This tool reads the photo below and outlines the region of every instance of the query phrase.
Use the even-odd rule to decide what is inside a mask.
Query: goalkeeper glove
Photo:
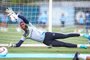
[[[7,46],[10,47],[15,47],[16,45],[12,43],[11,43]]]
[[[16,21],[18,18],[17,14],[10,8],[7,8],[5,12],[6,12],[8,16],[10,16],[12,22],[16,22]]]

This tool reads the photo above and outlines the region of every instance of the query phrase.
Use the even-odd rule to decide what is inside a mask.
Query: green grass
[[[8,48],[10,53],[76,53],[74,52],[78,51],[82,53],[90,53],[89,49],[90,50],[89,48],[87,49],[73,48],[72,48],[58,47],[49,48],[43,47],[20,47],[18,48]]]
[[[12,48],[9,47],[9,49],[8,47],[9,53],[76,53],[74,52],[78,51],[82,53],[90,53],[90,48],[87,49],[73,48],[57,47],[49,48],[44,47],[46,48],[42,47],[26,47]],[[17,43],[21,37],[22,35],[22,33],[20,33],[16,32],[15,25],[14,28],[12,24],[12,27],[10,24],[9,29],[9,31],[7,32],[0,32],[0,43],[8,43],[9,45],[10,42]],[[57,39],[64,42],[66,42],[78,44],[87,44],[88,43],[87,39],[86,39],[82,37],[72,37],[74,38],[61,39]],[[9,59],[6,58],[4,59],[0,59],[1,60],[73,60],[71,59],[66,59],[52,58],[36,58],[38,59],[34,58],[7,58]],[[57,32],[65,32],[63,33],[69,32],[73,32],[75,28],[73,27],[67,27],[63,29],[65,30],[61,31],[59,30],[61,29],[57,27],[52,29],[54,30],[52,31]],[[34,41],[28,39],[28,40],[25,41],[24,44],[28,43],[32,44],[39,43]]]

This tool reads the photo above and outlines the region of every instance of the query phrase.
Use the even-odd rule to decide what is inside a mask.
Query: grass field
[[[74,52],[78,51],[82,53],[88,53],[89,54],[90,53],[90,49],[89,48],[87,49],[73,48],[58,47],[49,48],[43,47],[26,47],[12,48],[9,47],[9,49],[8,47],[9,53],[76,53]],[[10,25],[9,27],[9,31],[7,32],[0,32],[0,43],[8,43],[9,44],[11,42],[15,43],[18,42],[18,41],[21,37],[22,33],[20,33],[16,32],[15,26]],[[68,43],[82,44],[87,44],[88,43],[87,39],[86,39],[82,37],[74,37],[72,38],[62,39],[59,41],[70,42]],[[38,59],[34,58],[3,58],[5,59],[0,59],[1,60],[41,60],[39,59],[44,60],[71,60],[73,59],[69,59],[63,58],[62,59],[56,58],[36,58]],[[76,28],[71,27],[67,27],[69,28],[65,27],[67,28],[63,29],[65,30],[61,32],[66,32],[64,33],[69,32],[75,31],[73,30]],[[31,40],[27,40],[23,43],[25,44],[29,43],[32,44],[39,43]],[[53,31],[56,32],[60,32],[60,29],[58,28],[53,28]]]

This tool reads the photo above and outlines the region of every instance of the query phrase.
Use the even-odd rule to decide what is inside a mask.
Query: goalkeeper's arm
[[[21,40],[17,43],[16,44],[14,47],[20,47],[21,45],[21,44],[25,41]]]
[[[18,15],[11,9],[13,8],[7,8],[5,12],[6,12],[6,14],[10,17],[12,22],[16,22],[18,19]]]
[[[15,47],[20,47],[23,42],[24,42],[25,38],[24,36],[18,41],[20,42],[16,43]]]
[[[24,41],[25,39],[25,37],[22,37],[19,41],[18,43],[14,44],[10,44],[9,47],[20,47]]]

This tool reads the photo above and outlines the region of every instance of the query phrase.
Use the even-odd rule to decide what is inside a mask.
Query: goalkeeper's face
[[[27,25],[23,22],[20,22],[20,27],[24,30],[28,29],[27,28]]]

